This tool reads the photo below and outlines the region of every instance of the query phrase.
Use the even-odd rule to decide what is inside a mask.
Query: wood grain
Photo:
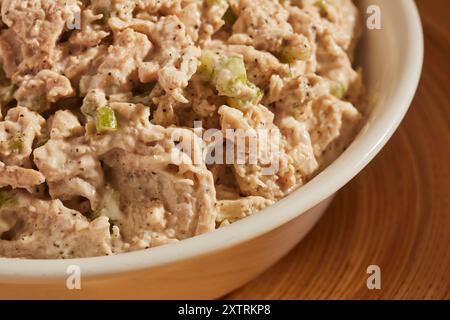
[[[426,40],[426,55],[423,75],[419,89],[410,111],[396,134],[379,156],[357,177],[340,192],[324,217],[313,231],[283,260],[249,284],[226,297],[230,299],[440,299],[450,299],[450,32],[450,0],[421,0],[417,2],[423,21]],[[366,284],[368,265],[380,265],[382,290],[368,290]]]

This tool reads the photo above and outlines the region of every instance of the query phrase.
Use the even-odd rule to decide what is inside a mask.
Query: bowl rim
[[[256,214],[223,228],[172,244],[145,250],[124,253],[112,256],[70,259],[65,260],[47,259],[37,259],[33,260],[6,258],[0,258],[0,282],[43,282],[67,277],[66,268],[72,265],[79,266],[85,278],[105,276],[164,266],[171,263],[183,261],[229,248],[262,235],[292,220],[331,196],[361,171],[377,154],[392,136],[407,112],[415,95],[420,79],[424,55],[424,44],[422,24],[415,2],[411,0],[397,0],[404,12],[407,30],[414,30],[415,34],[407,42],[408,55],[404,58],[406,67],[402,72],[396,93],[394,93],[390,104],[397,107],[388,108],[370,129],[363,133],[339,158],[312,180],[302,187],[278,202]],[[302,199],[301,204],[296,200]]]

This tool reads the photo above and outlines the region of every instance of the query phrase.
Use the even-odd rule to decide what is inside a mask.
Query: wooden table
[[[287,257],[255,280],[226,297],[232,299],[442,299],[450,299],[450,16],[450,0],[421,0],[417,2],[423,20],[426,42],[426,56],[423,74],[419,90],[410,111],[397,133],[375,160],[357,177],[343,189],[318,225]],[[381,269],[381,290],[368,290],[366,285],[368,265],[378,265]]]

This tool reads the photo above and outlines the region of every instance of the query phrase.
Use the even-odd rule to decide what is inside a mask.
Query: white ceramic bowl
[[[222,229],[174,244],[143,251],[127,253],[115,256],[68,260],[30,260],[0,259],[0,298],[214,298],[219,297],[239,287],[259,274],[277,261],[298,243],[314,225],[330,203],[332,196],[361,170],[378,153],[394,132],[407,111],[415,93],[421,72],[423,57],[423,38],[421,22],[413,0],[360,0],[360,8],[365,11],[369,3],[379,5],[382,15],[382,30],[366,30],[361,49],[361,62],[366,74],[366,83],[370,92],[376,94],[373,109],[364,127],[352,145],[330,166],[304,187],[262,212]],[[77,265],[81,271],[81,290],[68,290],[66,286],[67,266]]]

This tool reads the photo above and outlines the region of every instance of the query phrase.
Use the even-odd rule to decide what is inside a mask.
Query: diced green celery
[[[345,96],[347,92],[347,89],[344,83],[340,82],[337,82],[331,89],[331,91],[330,91],[332,95],[339,99],[343,99]]]
[[[15,195],[8,191],[4,190],[0,190],[0,208],[2,208],[13,205],[15,204],[17,200],[15,196]]]
[[[114,110],[108,106],[103,106],[105,107],[102,107],[97,110],[96,121],[96,128],[98,133],[101,134],[107,132],[114,132],[118,130],[118,123]]]
[[[311,56],[311,49],[310,45],[305,42],[305,43],[301,44],[297,46],[287,46],[282,49],[278,55],[280,62],[290,64],[300,60],[304,61],[308,60]]]
[[[256,91],[254,97],[245,99],[234,98],[232,97],[228,97],[227,100],[229,106],[234,108],[239,109],[248,105],[257,105],[261,100],[263,96],[262,92],[257,86],[252,83],[248,82],[247,85]]]
[[[257,86],[250,82],[248,80],[247,74],[243,58],[234,56],[223,58],[215,68],[213,75],[213,82],[219,94],[219,95],[227,97],[228,102],[230,106],[238,108],[250,104],[258,104],[262,97],[262,92]]]
[[[214,71],[213,82],[220,95],[231,97],[238,97],[237,95],[239,91],[242,86],[246,86],[247,82],[247,75],[244,62],[241,57],[231,56],[223,59],[216,67]]]
[[[215,63],[214,60],[213,54],[209,51],[204,51],[201,56],[200,59],[200,65],[197,72],[201,77],[204,81],[210,82],[211,81],[213,76]]]
[[[229,70],[233,73],[237,80],[243,81],[247,81],[247,74],[245,65],[244,61],[242,57],[235,56],[231,56],[227,58],[225,58],[222,62],[221,67]]]

